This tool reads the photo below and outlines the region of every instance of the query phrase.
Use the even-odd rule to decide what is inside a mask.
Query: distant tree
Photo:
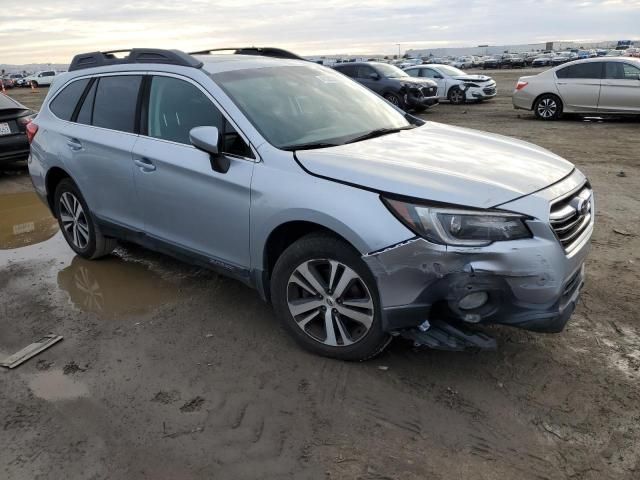
[[[390,58],[388,56],[384,56],[384,59],[387,60]]]
[[[393,59],[395,60],[399,57],[397,55],[393,55]]]

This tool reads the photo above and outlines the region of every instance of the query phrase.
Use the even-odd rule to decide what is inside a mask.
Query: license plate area
[[[9,124],[5,122],[0,122],[0,136],[5,135],[9,135],[12,133]]]

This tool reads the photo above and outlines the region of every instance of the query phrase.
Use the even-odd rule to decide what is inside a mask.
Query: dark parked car
[[[423,111],[431,106],[440,103],[437,94],[437,85],[433,80],[412,77],[397,67],[388,64],[373,62],[353,62],[346,64],[336,65],[334,69],[355,80],[382,96],[391,103],[402,109],[407,110]]]
[[[495,55],[497,56],[492,56],[488,58],[485,58],[481,66],[485,69],[498,69],[503,67],[504,61],[502,57],[503,56]]]
[[[29,153],[29,145],[26,132],[26,126],[36,114],[33,111],[4,94],[0,94],[0,165],[26,159]]]
[[[524,57],[519,55],[511,54],[507,54],[502,56],[502,68],[525,68],[526,64]]]

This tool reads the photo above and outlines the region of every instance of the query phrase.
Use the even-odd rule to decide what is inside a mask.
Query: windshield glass
[[[297,66],[285,66],[236,70],[210,75],[268,142],[278,148],[284,149],[307,144],[342,144],[376,130],[406,128],[411,126],[404,116],[380,97],[341,74],[325,67],[310,64]]]
[[[404,71],[397,67],[392,65],[386,64],[376,64],[377,71],[387,78],[399,78],[408,76]]]
[[[457,68],[449,66],[443,65],[444,66],[439,66],[438,69],[439,70],[443,73],[449,76],[456,76],[467,75],[463,71]]]

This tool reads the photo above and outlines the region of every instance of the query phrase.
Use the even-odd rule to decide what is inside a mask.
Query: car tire
[[[405,108],[404,103],[401,97],[399,95],[390,92],[383,95],[384,98],[395,106],[399,108],[404,110]]]
[[[466,100],[466,94],[459,87],[455,86],[449,90],[447,97],[451,104],[458,105],[464,104]]]
[[[36,81],[31,81],[31,86],[34,88],[38,88],[39,86],[38,82]]]
[[[343,240],[329,234],[311,234],[301,238],[287,248],[276,262],[271,279],[271,298],[274,309],[284,327],[302,347],[319,355],[349,361],[363,361],[374,357],[383,351],[391,340],[391,336],[383,331],[379,296],[375,279],[357,251]]]
[[[556,95],[550,94],[543,94],[535,102],[533,108],[535,114],[538,119],[550,121],[553,120],[558,120],[562,114],[562,101]]]
[[[87,259],[96,259],[108,255],[118,245],[115,239],[106,237],[102,234],[79,189],[71,179],[65,178],[57,185],[54,196],[54,210],[61,230],[65,239],[71,248],[80,256]]]

